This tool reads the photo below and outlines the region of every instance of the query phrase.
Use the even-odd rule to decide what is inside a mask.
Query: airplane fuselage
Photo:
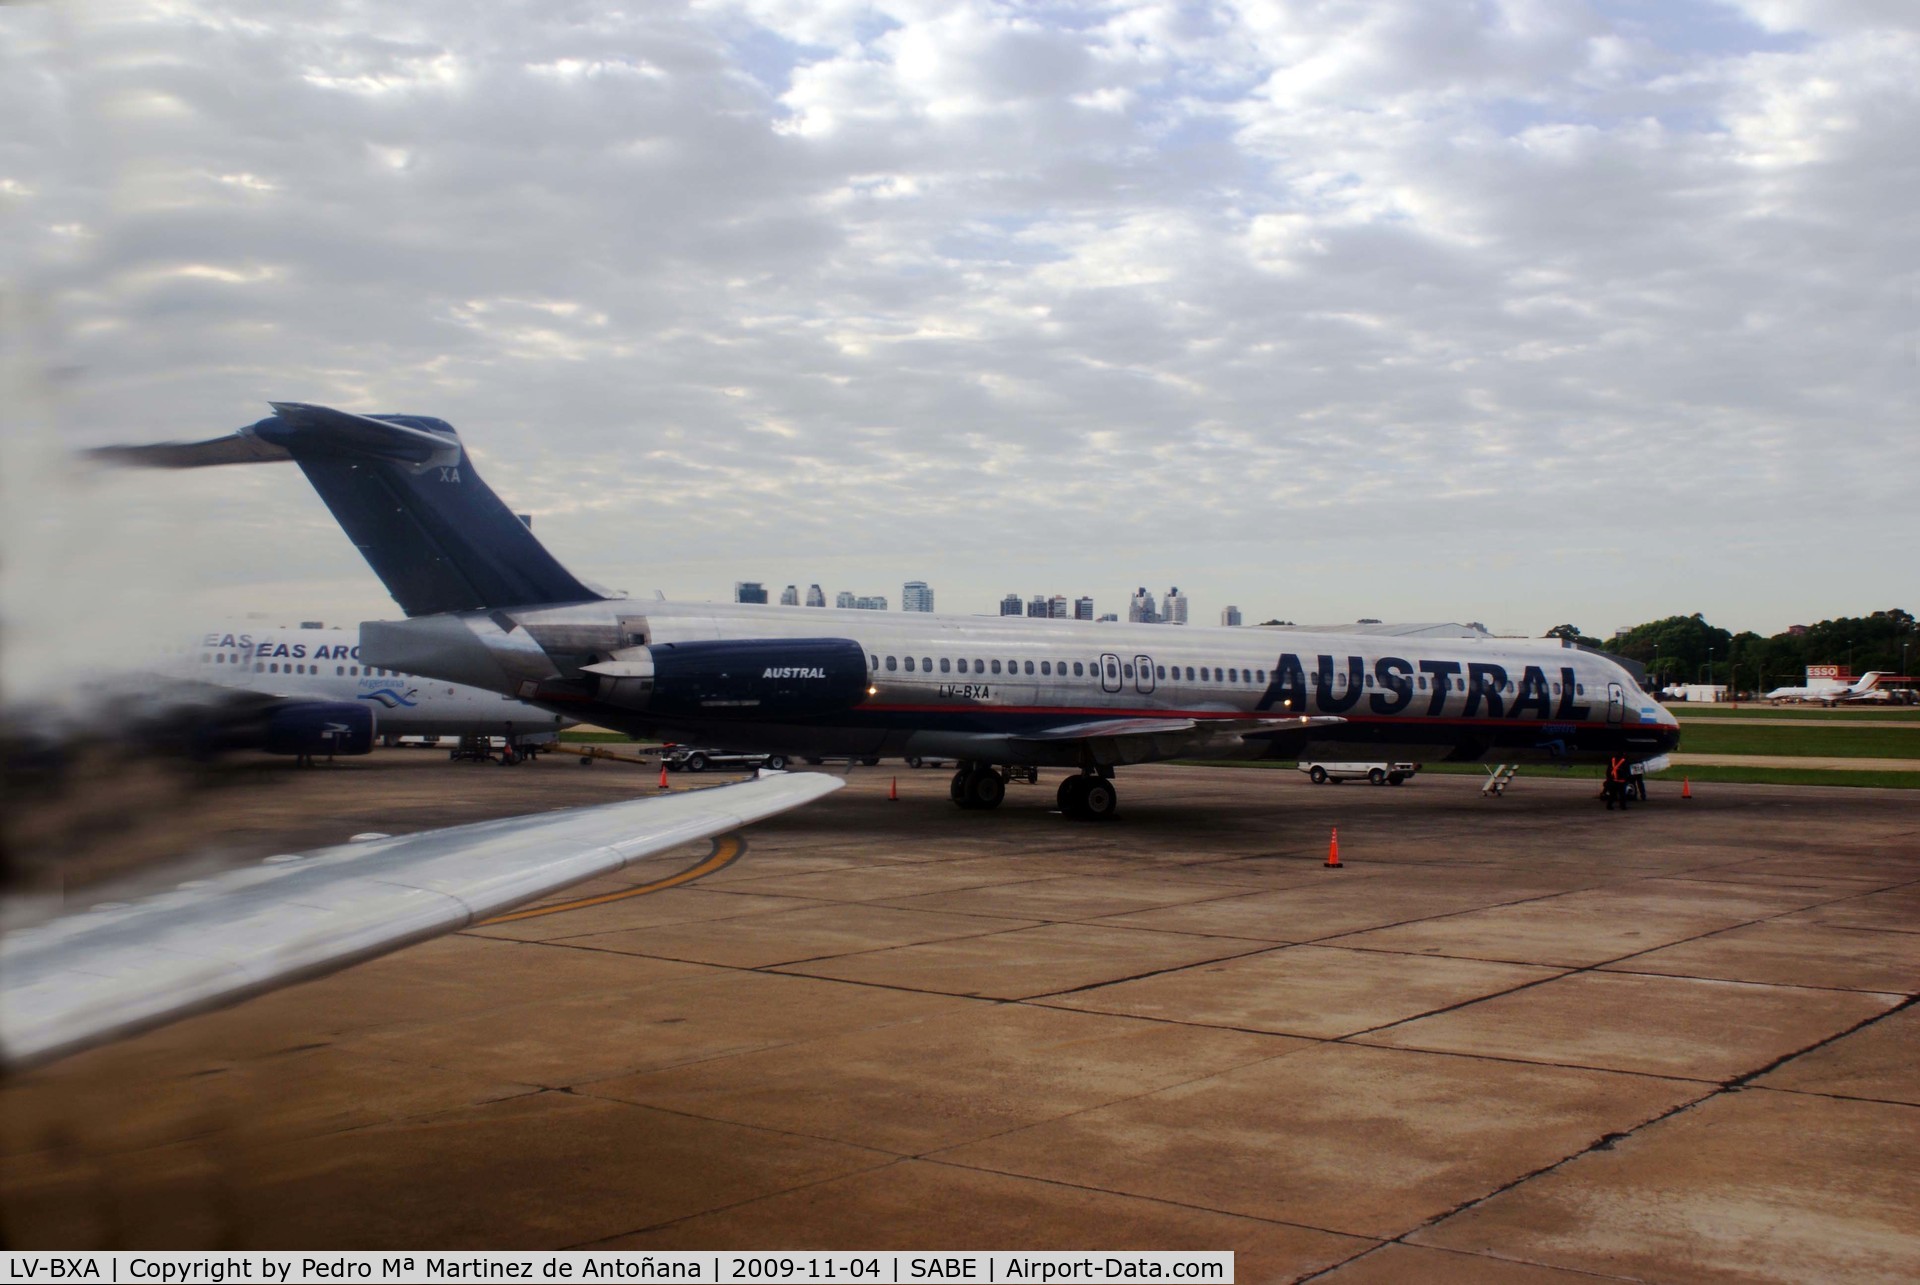
[[[1048,731],[1114,720],[1184,720],[1236,728],[1206,752],[1224,757],[1377,756],[1511,762],[1653,757],[1677,744],[1677,723],[1622,667],[1601,655],[1547,641],[1322,634],[1254,628],[1212,628],[660,601],[609,600],[560,606],[440,615],[362,625],[367,654],[375,662],[492,688],[596,724],[696,743],[812,755],[921,755],[1029,765],[1085,765],[1090,748],[1083,741],[1042,739]],[[739,645],[730,670],[669,698],[669,662],[678,652]],[[1135,743],[1094,749],[1110,763],[1169,756]],[[805,693],[839,683],[860,689],[854,700],[808,702]],[[1271,732],[1242,734],[1254,719],[1275,720]]]

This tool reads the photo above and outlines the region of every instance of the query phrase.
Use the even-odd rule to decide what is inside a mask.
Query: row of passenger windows
[[[936,673],[956,674],[1064,677],[1080,677],[1100,678],[1101,662],[1004,661],[998,659],[907,657],[870,655],[870,668],[876,672]],[[1265,684],[1268,680],[1267,670],[1232,667],[1155,665],[1153,677],[1158,681],[1184,681],[1232,684]],[[1119,678],[1129,681],[1136,679],[1135,663],[1107,660],[1108,680]],[[1335,672],[1331,689],[1339,692],[1348,686],[1348,674]],[[1414,678],[1416,691],[1429,691],[1428,677],[1422,674]],[[1511,678],[1498,691],[1513,695],[1518,688]],[[1321,677],[1317,672],[1306,675],[1310,687],[1319,688]],[[1465,690],[1465,675],[1454,675],[1453,689]],[[1370,674],[1363,678],[1365,689],[1377,688],[1375,677]],[[1551,683],[1552,695],[1561,695],[1562,683]],[[1575,684],[1576,693],[1584,695],[1584,684]]]
[[[322,666],[311,664],[254,661],[252,666],[255,673],[277,673],[319,675],[322,671]],[[229,656],[225,653],[202,653],[202,663],[243,665],[246,661],[239,655]],[[368,665],[364,670],[364,677],[402,677],[398,672]],[[362,676],[362,666],[334,665],[335,676]]]

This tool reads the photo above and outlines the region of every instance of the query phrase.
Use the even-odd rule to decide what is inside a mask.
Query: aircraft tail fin
[[[228,436],[204,442],[108,447],[90,453],[105,462],[148,467],[175,468],[291,460],[297,464],[407,616],[592,600],[602,597],[568,572],[477,474],[452,427],[440,419],[413,415],[361,415],[305,403],[274,402],[275,414]]]

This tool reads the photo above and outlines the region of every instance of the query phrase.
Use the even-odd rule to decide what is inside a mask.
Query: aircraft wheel
[[[1095,821],[1112,819],[1117,809],[1117,792],[1111,779],[1096,777],[1083,778],[1086,782],[1080,793],[1082,816]]]
[[[705,755],[698,753],[690,754],[685,763],[685,770],[692,772],[702,772],[708,767],[708,760]]]
[[[1393,786],[1399,786],[1405,783],[1405,778],[1404,774],[1398,773],[1393,773],[1388,776],[1388,783]]]
[[[584,766],[591,766],[594,760],[591,756],[583,755],[579,758],[580,764]]]
[[[1000,806],[1005,797],[1006,783],[999,773],[990,768],[980,768],[971,774],[967,786],[967,793],[972,807],[981,810],[991,810]]]
[[[1323,767],[1316,765],[1310,769],[1309,778],[1311,782],[1317,785],[1326,783],[1328,775]]]
[[[789,763],[787,756],[780,754],[771,754],[766,757],[763,765],[766,769],[774,771],[785,771]]]
[[[912,769],[916,769],[920,768],[922,764],[922,760],[916,756],[908,756],[904,761],[906,766]]]
[[[1082,775],[1072,775],[1062,780],[1057,793],[1057,803],[1060,810],[1066,816],[1078,819],[1085,816],[1085,783],[1088,778]]]
[[[955,773],[950,785],[950,797],[952,801],[963,808],[971,808],[973,805],[970,799],[969,786],[970,772],[963,767]]]
[[[879,765],[881,761],[880,756],[870,756],[859,759],[862,765],[871,767]]]
[[[1368,777],[1370,784],[1377,786],[1384,784],[1386,777],[1385,773],[1382,769],[1376,768],[1370,771]]]

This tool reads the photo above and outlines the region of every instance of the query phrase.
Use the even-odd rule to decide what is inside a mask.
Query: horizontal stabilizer
[[[287,448],[265,440],[248,428],[223,437],[197,442],[169,442],[144,445],[118,445],[92,449],[85,453],[87,457],[101,463],[130,467],[178,469],[234,464],[290,461],[292,454]]]
[[[677,845],[719,834],[821,797],[842,787],[831,775],[780,773],[735,785],[486,822],[332,847],[236,870],[128,906],[103,906],[8,934],[0,943],[0,1066],[17,1070],[435,937]]]

